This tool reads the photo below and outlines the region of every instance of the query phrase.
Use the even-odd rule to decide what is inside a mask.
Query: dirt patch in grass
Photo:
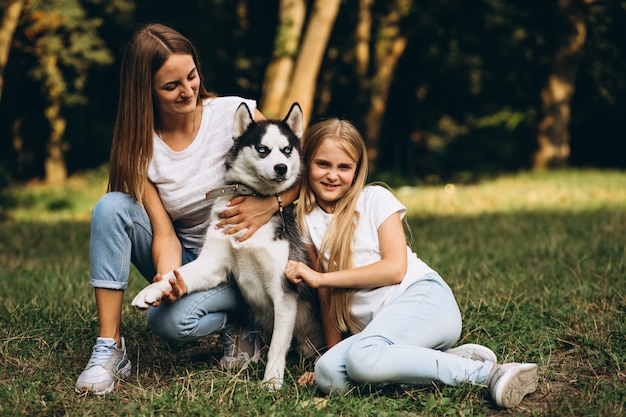
[[[626,373],[620,372],[610,375],[596,373],[580,354],[574,351],[555,353],[547,367],[540,367],[539,384],[536,392],[525,397],[520,406],[512,410],[496,410],[489,416],[534,415],[589,415],[589,410],[593,409],[597,402],[596,395],[598,390],[602,390],[602,386],[614,384],[626,384]],[[583,409],[571,409],[570,404],[575,404]],[[563,410],[568,410],[570,414],[565,414]],[[589,405],[586,411],[583,405]]]

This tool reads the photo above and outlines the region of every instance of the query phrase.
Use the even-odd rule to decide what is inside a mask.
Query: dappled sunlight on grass
[[[106,193],[108,168],[104,166],[96,170],[70,177],[65,185],[52,187],[42,183],[34,182],[23,185],[13,185],[7,190],[8,196],[8,206],[4,214],[8,219],[19,222],[32,222],[53,223],[61,221],[89,221],[91,216],[91,210],[100,197]]]
[[[568,211],[577,212],[608,208],[626,207],[626,173],[615,171],[559,171],[540,173],[525,173],[483,182],[473,185],[462,185],[448,184],[439,186],[402,187],[396,190],[396,195],[407,206],[409,215],[429,216],[476,215],[490,213],[509,213],[521,211],[529,212],[536,211]]]
[[[568,211],[577,212],[608,208],[626,207],[626,172],[590,170],[565,170],[556,172],[524,173],[505,176],[471,185],[451,184],[432,186],[402,187],[394,190],[397,197],[407,206],[409,216],[469,216],[492,213],[504,213],[542,211]],[[62,221],[89,221],[92,207],[106,191],[107,170],[105,165],[97,170],[71,177],[63,187],[51,187],[35,183],[11,187],[8,191],[14,203],[4,210],[9,219],[16,221],[35,221],[47,223]]]

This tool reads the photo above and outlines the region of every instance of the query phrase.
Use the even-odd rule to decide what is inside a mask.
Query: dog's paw
[[[138,293],[131,303],[134,308],[138,310],[143,310],[147,309],[151,306],[156,302],[161,300],[163,296],[163,291],[168,288],[163,288],[161,282],[154,283],[148,286]],[[168,283],[167,286],[171,288]]]

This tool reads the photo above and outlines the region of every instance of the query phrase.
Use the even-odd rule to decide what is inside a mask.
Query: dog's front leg
[[[182,266],[178,269],[184,281],[188,293],[196,292],[215,287],[220,284],[227,281],[228,271],[224,265],[228,265],[232,263],[232,256],[230,250],[230,244],[227,237],[216,231],[209,229],[203,248],[197,259]],[[175,278],[173,272],[169,272],[163,276],[163,280],[152,283],[139,292],[132,302],[133,307],[140,310],[146,309],[158,301],[162,299],[164,291],[171,291],[170,279]]]
[[[276,391],[282,388],[286,363],[286,357],[291,344],[297,311],[297,298],[292,294],[287,294],[281,298],[274,300],[274,326],[267,358],[267,362],[263,379],[263,383],[267,385],[269,390]]]

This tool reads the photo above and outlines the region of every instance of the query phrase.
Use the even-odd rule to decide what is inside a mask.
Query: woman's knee
[[[152,307],[148,310],[147,317],[148,324],[157,336],[169,341],[178,342],[184,342],[189,340],[192,333],[192,330],[188,328],[189,326],[182,322],[176,314],[169,314],[168,304],[157,307]]]
[[[109,192],[102,197],[95,205],[92,212],[92,226],[98,226],[102,227],[106,230],[109,230],[115,222],[119,222],[120,219],[123,219],[123,213],[127,213],[138,204],[136,201],[127,194],[119,192]]]
[[[115,213],[121,210],[139,204],[130,195],[120,192],[109,192],[102,196],[98,201],[94,207],[93,211],[98,214],[110,213],[113,212]]]

